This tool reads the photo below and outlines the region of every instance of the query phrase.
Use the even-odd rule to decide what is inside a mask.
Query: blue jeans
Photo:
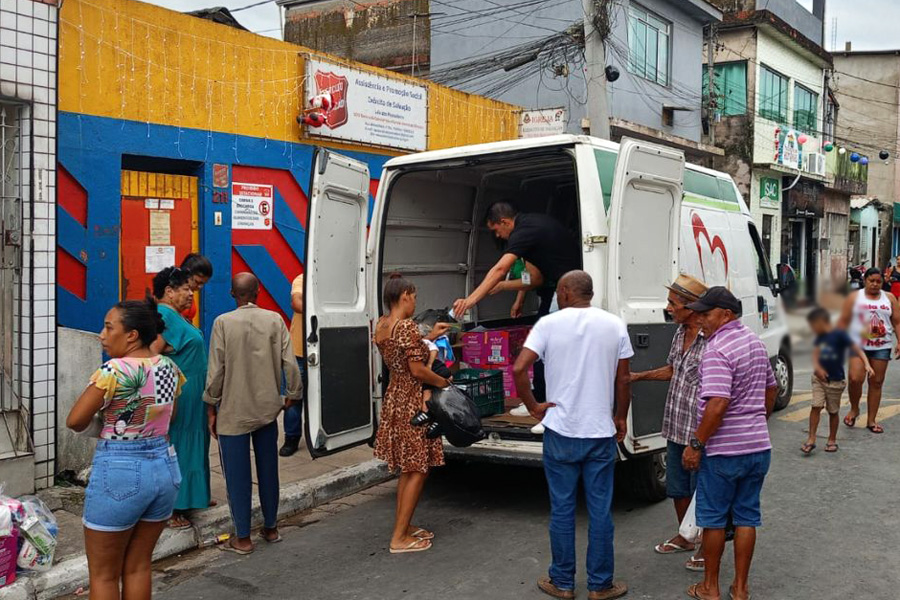
[[[126,441],[107,440],[102,439],[97,442],[89,484],[86,491],[82,523],[91,530],[109,532],[125,531],[134,527],[139,521],[156,522],[166,521],[171,517],[181,478],[177,457],[164,436]]]
[[[697,482],[696,518],[698,527],[713,529],[724,529],[731,513],[735,527],[758,527],[762,526],[760,499],[761,490],[770,465],[771,449],[750,454],[734,456],[702,456]]]
[[[303,404],[305,401],[307,385],[307,376],[306,361],[304,357],[296,357],[301,373],[303,388],[303,395],[304,401],[295,403],[288,409],[284,411],[284,430],[286,438],[295,438],[299,439],[302,435],[302,426]]]
[[[548,576],[559,589],[573,590],[575,586],[576,560],[575,543],[575,513],[579,480],[583,479],[589,519],[588,542],[586,565],[589,591],[599,591],[612,587],[614,570],[613,523],[611,512],[614,472],[617,455],[615,438],[569,438],[556,433],[547,428],[543,438],[543,462],[551,501],[550,533],[552,561]]]
[[[264,519],[264,526],[269,529],[276,527],[280,491],[278,465],[278,425],[276,420],[267,425],[250,433],[239,435],[218,435],[220,460],[226,485],[227,498],[237,537],[245,538],[250,536],[251,522],[251,508],[253,483],[250,460],[250,445],[252,441],[254,451],[260,503]]]
[[[667,445],[667,497],[675,499],[691,498],[694,494],[696,487],[696,472],[685,470],[682,461],[682,455],[686,446],[668,440]]]

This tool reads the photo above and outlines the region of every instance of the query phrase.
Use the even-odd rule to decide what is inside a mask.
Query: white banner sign
[[[245,183],[232,183],[232,230],[272,230],[274,199],[272,185],[264,185]]]
[[[425,150],[427,146],[427,88],[322,61],[309,59],[307,63],[307,100],[314,96],[327,93],[331,95],[332,105],[326,113],[326,123],[319,127],[309,127],[308,132],[312,135],[368,144],[414,150]]]
[[[560,108],[543,109],[522,111],[519,117],[519,138],[532,138],[551,135],[565,134],[568,120],[566,109]]]

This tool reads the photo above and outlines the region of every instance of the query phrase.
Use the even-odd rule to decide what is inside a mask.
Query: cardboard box
[[[511,366],[504,366],[498,368],[503,371],[503,377],[504,397],[507,398],[518,397],[513,371],[515,367]],[[529,380],[533,385],[534,373],[532,367],[529,371]]]
[[[504,329],[500,329],[462,334],[462,361],[474,367],[483,368],[496,368],[513,365],[523,347],[531,328],[528,325]]]

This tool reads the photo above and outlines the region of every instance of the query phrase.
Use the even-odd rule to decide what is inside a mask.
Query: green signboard
[[[762,207],[779,208],[781,200],[781,187],[780,180],[776,178],[765,177],[761,177],[759,181],[759,192],[760,204]]]

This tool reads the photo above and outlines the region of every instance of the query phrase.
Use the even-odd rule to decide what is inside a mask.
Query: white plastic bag
[[[695,492],[684,518],[680,524],[679,533],[687,542],[695,543],[699,540],[703,529],[697,526],[696,517],[696,492]]]

